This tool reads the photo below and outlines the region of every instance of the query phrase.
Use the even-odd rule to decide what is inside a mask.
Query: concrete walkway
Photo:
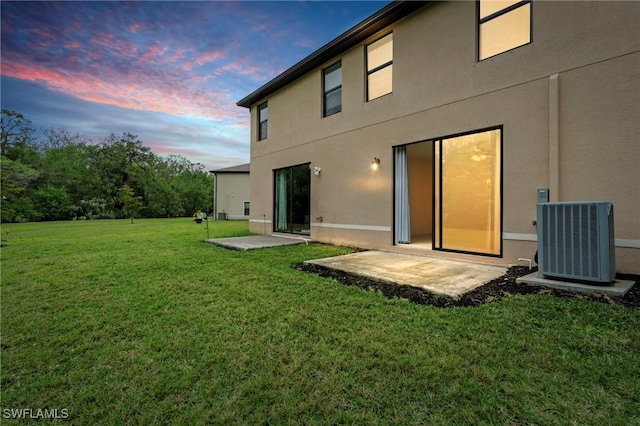
[[[205,240],[205,242],[214,244],[225,248],[243,251],[265,248],[308,243],[310,240],[309,238],[295,237],[270,236],[266,235],[252,235],[254,236],[236,237],[212,239]]]
[[[311,260],[305,262],[370,278],[395,284],[420,287],[431,292],[457,297],[502,275],[507,271],[505,267],[407,254],[378,251],[366,251],[340,256]],[[309,243],[310,239],[306,237],[271,235],[252,235],[254,236],[210,239],[204,241],[226,248],[243,251],[264,248]]]
[[[506,273],[506,268],[498,266],[414,255],[377,251],[365,251],[341,256],[305,261],[308,263],[392,283],[419,287],[434,293],[457,297]]]

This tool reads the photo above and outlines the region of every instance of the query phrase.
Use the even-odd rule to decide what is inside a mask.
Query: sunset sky
[[[22,2],[1,1],[1,107],[23,113],[38,129],[59,128],[85,135],[97,143],[111,134],[133,133],[157,154],[178,154],[211,170],[249,162],[249,111],[234,104],[274,77],[385,5],[388,1],[286,1],[110,2]]]

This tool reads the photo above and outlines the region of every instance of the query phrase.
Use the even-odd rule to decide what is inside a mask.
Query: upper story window
[[[520,1],[516,0],[479,0],[478,34],[479,38],[479,61],[524,45],[531,42],[531,0]]]
[[[268,132],[268,105],[266,101],[258,106],[258,140],[262,140],[267,138]]]
[[[367,70],[367,101],[369,101],[392,92],[393,56],[393,33],[382,38],[367,46],[366,54]]]
[[[341,61],[323,70],[324,101],[324,107],[323,116],[325,117],[340,112],[342,107],[342,74]]]

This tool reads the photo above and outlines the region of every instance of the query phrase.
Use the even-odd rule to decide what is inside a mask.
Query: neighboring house
[[[250,193],[249,189],[250,169],[250,164],[243,164],[237,166],[210,171],[214,176],[214,219],[218,220],[249,219],[250,215]]]
[[[640,273],[640,25],[640,2],[592,1],[423,2],[404,1],[389,4],[238,102],[251,111],[251,231],[257,233],[285,232],[306,234],[321,242],[507,264],[533,257],[537,247],[535,221],[538,189],[548,189],[549,201],[610,201],[614,204],[617,267],[619,271]]]

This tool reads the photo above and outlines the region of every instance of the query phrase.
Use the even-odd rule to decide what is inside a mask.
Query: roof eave
[[[423,6],[430,1],[394,1],[359,23],[317,50],[235,104],[239,106],[249,108],[257,102],[289,84],[336,56],[337,56],[371,36]]]

